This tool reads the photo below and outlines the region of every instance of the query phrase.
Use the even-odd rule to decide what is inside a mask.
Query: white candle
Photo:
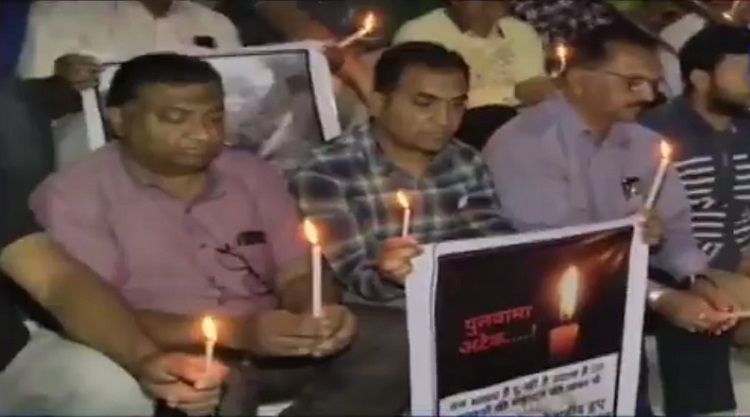
[[[304,228],[306,236],[312,247],[311,253],[312,275],[312,311],[313,317],[319,318],[322,317],[322,249],[316,227],[308,218],[304,222]]]
[[[399,190],[397,193],[397,199],[403,210],[402,228],[401,235],[402,237],[406,237],[409,233],[410,225],[411,211],[409,201],[405,193]]]
[[[363,23],[362,27],[356,32],[338,43],[337,46],[339,48],[344,48],[357,41],[370,33],[374,29],[375,25],[375,18],[374,14],[370,12],[366,16]]]
[[[661,141],[660,148],[661,157],[659,166],[645,203],[645,208],[649,210],[653,208],[662,186],[668,168],[671,161],[671,146],[665,141]]]
[[[215,344],[216,344],[218,337],[218,332],[216,324],[212,317],[207,316],[202,319],[202,330],[205,340],[205,371],[208,375],[213,360]]]

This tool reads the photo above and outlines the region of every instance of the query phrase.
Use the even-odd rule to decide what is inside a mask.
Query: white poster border
[[[339,121],[334,90],[334,81],[328,65],[328,61],[322,52],[324,46],[322,42],[316,41],[306,41],[253,47],[245,47],[229,52],[210,54],[190,54],[210,62],[214,58],[240,58],[267,54],[277,52],[285,53],[297,51],[305,53],[311,80],[315,104],[324,140],[326,141],[339,137],[342,131]],[[93,88],[81,92],[83,110],[88,138],[89,151],[96,149],[106,144],[106,135],[104,119],[101,110],[99,92]],[[100,86],[108,86],[116,69],[122,62],[116,61],[102,62],[104,69],[101,75]]]
[[[632,415],[636,407],[642,349],[641,344],[646,297],[649,248],[642,240],[637,218],[630,217],[619,220],[526,233],[460,240],[425,245],[423,254],[414,260],[412,273],[406,281],[407,307],[407,320],[410,348],[411,384],[411,415],[438,415],[437,387],[435,363],[436,355],[434,340],[434,301],[430,298],[434,295],[437,282],[437,260],[443,255],[559,239],[631,226],[635,228],[635,234],[632,240],[629,262],[629,271],[623,342],[621,348],[620,370],[617,385],[617,398],[615,414],[619,416]],[[425,310],[429,315],[429,324],[425,326]]]

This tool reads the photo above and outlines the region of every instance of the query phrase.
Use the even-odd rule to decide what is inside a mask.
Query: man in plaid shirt
[[[500,209],[488,171],[477,151],[452,139],[464,114],[468,91],[469,69],[461,56],[438,45],[424,42],[407,42],[385,52],[376,66],[372,107],[373,119],[369,126],[364,126],[314,151],[312,157],[292,178],[292,190],[298,199],[302,211],[321,227],[325,255],[350,300],[403,305],[403,281],[411,270],[410,259],[419,254],[419,244],[512,231],[509,225],[500,215]],[[401,237],[403,210],[395,196],[400,189],[408,197],[412,215],[409,237]]]

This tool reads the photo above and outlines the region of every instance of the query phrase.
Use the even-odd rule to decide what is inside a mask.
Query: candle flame
[[[558,57],[559,61],[563,63],[566,62],[568,54],[568,48],[564,45],[566,44],[560,44],[556,46],[555,51],[557,57]]]
[[[207,316],[202,319],[202,331],[204,336],[206,340],[213,343],[217,341],[218,337],[218,331],[216,323],[212,317]]]
[[[407,196],[406,195],[403,191],[399,190],[396,195],[398,202],[401,206],[403,209],[408,210],[410,207],[409,201]]]
[[[312,221],[308,219],[305,219],[303,226],[306,237],[310,244],[315,245],[319,245],[319,235],[317,229]]]
[[[577,307],[580,284],[580,271],[576,266],[571,265],[564,272],[558,286],[560,305],[560,316],[561,320],[568,320],[572,318]]]
[[[733,16],[729,13],[731,12],[726,11],[722,13],[722,15],[726,20],[733,21]]]
[[[368,12],[364,19],[361,31],[365,34],[370,34],[374,29],[376,25],[376,18],[374,13],[370,12]]]
[[[661,157],[664,159],[670,159],[672,151],[671,147],[666,141],[662,140],[660,144],[660,149]]]

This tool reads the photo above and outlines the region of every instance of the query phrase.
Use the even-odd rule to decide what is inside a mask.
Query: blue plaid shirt
[[[410,234],[421,243],[428,243],[512,231],[511,227],[500,214],[500,205],[495,195],[491,178],[479,154],[468,146],[454,141],[434,159],[422,178],[414,178],[397,168],[382,152],[367,127],[362,127],[315,150],[310,160],[293,175],[291,182],[292,192],[297,198],[303,213],[314,221],[321,231],[324,254],[338,279],[350,296],[370,302],[385,303],[404,298],[403,288],[381,279],[376,267],[376,256],[383,241],[400,235],[403,221],[403,208],[397,203],[396,192],[402,190],[408,195],[412,212]]]

